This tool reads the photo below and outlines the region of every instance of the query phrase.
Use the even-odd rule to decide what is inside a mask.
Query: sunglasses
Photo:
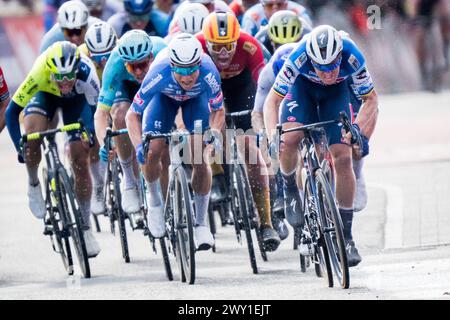
[[[150,62],[150,59],[140,62],[132,63],[127,61],[125,65],[128,72],[131,73],[135,72],[138,69],[142,70],[146,70],[149,66]]]
[[[341,55],[329,64],[323,65],[318,64],[311,60],[311,62],[314,68],[318,69],[319,71],[326,72],[330,72],[334,70],[338,67],[340,66],[342,59],[342,55]]]
[[[226,50],[227,53],[234,51],[236,48],[237,44],[236,42],[226,43],[215,43],[207,42],[207,47],[209,52],[210,51],[215,53],[219,53],[223,51],[221,50]]]
[[[103,64],[101,63],[106,63],[106,62],[109,58],[111,54],[111,52],[107,52],[105,53],[91,54],[90,56],[93,61],[99,65]]]
[[[73,29],[63,28],[63,32],[65,36],[65,37],[69,38],[75,36],[81,36],[81,34],[87,29],[84,27],[80,28],[75,28]]]
[[[183,76],[188,76],[199,70],[200,66],[201,65],[196,65],[189,67],[180,67],[172,65],[171,69],[172,71],[173,72],[179,74]]]
[[[150,13],[146,14],[140,15],[135,15],[129,14],[128,17],[128,22],[134,24],[132,23],[141,22],[148,22],[150,19]]]
[[[72,71],[72,72],[64,74],[53,74],[54,80],[58,82],[61,82],[65,80],[70,81],[74,80],[76,77],[77,71]]]

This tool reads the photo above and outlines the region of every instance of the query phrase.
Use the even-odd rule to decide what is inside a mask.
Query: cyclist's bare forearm
[[[95,128],[97,139],[98,140],[100,145],[103,145],[105,136],[106,136],[106,129],[108,125],[109,121],[109,112],[106,110],[99,108],[97,108],[94,117]]]
[[[279,106],[284,98],[280,96],[272,90],[271,90],[268,95],[264,104],[264,122],[269,139],[271,139],[276,128],[278,123],[279,115]]]
[[[142,143],[142,132],[141,115],[135,112],[131,111],[131,108],[127,113],[125,118],[129,136],[134,147],[137,148],[138,145]]]
[[[363,135],[370,139],[375,129],[376,124],[378,116],[378,97],[374,89],[369,95],[363,98],[363,103],[361,107],[357,117],[355,121],[359,126]]]
[[[224,108],[222,108],[218,110],[212,110],[210,116],[209,121],[211,129],[216,129],[214,130],[222,131],[223,128],[225,123],[225,112]]]
[[[265,128],[264,123],[264,116],[262,112],[254,111],[253,111],[251,115],[252,126],[255,131],[259,132]]]

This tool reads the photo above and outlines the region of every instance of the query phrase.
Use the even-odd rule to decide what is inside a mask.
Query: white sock
[[[207,226],[206,225],[206,219],[208,212],[208,208],[209,202],[210,192],[204,195],[198,194],[194,192],[194,199],[196,216],[196,220],[195,225]]]
[[[361,175],[362,168],[364,163],[364,158],[357,160],[353,160],[353,169],[356,179],[358,179]]]
[[[104,184],[105,175],[106,169],[106,163],[100,160],[99,161],[90,163],[90,169],[93,180],[93,185],[96,187],[105,185]]]
[[[150,196],[149,197],[149,201],[148,205],[152,207],[156,207],[162,205],[161,196],[160,180],[158,177],[158,179],[152,182],[147,182],[148,190]]]
[[[133,166],[133,156],[131,156],[127,159],[121,159],[119,155],[119,161],[121,165],[122,168],[124,181],[125,189],[135,188],[136,186],[136,179],[134,175]]]
[[[39,166],[34,166],[32,167],[26,166],[28,174],[28,181],[31,186],[36,186],[39,184],[38,171]]]

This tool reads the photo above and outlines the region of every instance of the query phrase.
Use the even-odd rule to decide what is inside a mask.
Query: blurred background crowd
[[[305,6],[309,10],[315,25],[330,24],[349,33],[365,54],[378,91],[382,93],[392,93],[422,90],[437,92],[450,87],[449,65],[450,13],[450,0],[293,0]],[[54,23],[57,9],[65,0],[0,0],[0,62],[12,87],[20,82],[37,54],[37,46],[45,31],[51,28]],[[122,0],[104,0],[104,10],[98,14],[104,20],[117,11],[123,10]],[[159,10],[170,16],[174,11],[180,0],[154,0],[154,10]],[[12,31],[10,25],[15,25],[17,30],[25,29],[29,30],[26,40],[17,33]],[[246,7],[259,3],[259,0],[233,0]],[[19,41],[27,41],[27,45],[20,45]]]

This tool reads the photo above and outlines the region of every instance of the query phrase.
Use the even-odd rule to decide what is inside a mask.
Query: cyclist
[[[242,19],[245,12],[250,8],[255,5],[259,3],[259,0],[234,0],[229,3],[230,8],[237,18],[240,24],[242,23]]]
[[[67,124],[75,122],[84,117],[85,104],[95,105],[98,97],[99,89],[99,81],[92,62],[84,55],[80,53],[75,45],[67,41],[62,41],[54,44],[37,58],[30,72],[14,95],[6,111],[6,119],[8,130],[18,153],[18,159],[22,164],[25,160],[28,176],[28,197],[30,210],[37,218],[41,219],[45,217],[46,209],[38,176],[38,169],[41,159],[40,142],[28,142],[23,155],[20,146],[21,131],[19,121],[19,115],[24,107],[24,125],[26,134],[46,130],[57,108],[62,108],[63,123]],[[92,189],[91,180],[88,168],[88,155],[89,151],[80,140],[80,134],[76,132],[69,133],[71,162],[75,180],[75,191],[78,201],[85,229],[84,234],[88,256],[93,257],[99,253],[100,249],[90,229],[90,202]]]
[[[87,31],[85,37],[85,43],[78,47],[80,51],[90,58],[96,68],[97,75],[101,83],[104,68],[108,59],[116,45],[117,37],[113,28],[107,22],[99,22],[91,26]],[[93,180],[93,189],[91,205],[92,213],[97,214],[103,213],[105,210],[104,193],[104,182],[106,166],[104,161],[99,161],[99,145],[96,141],[95,147],[91,149],[90,156],[90,167]],[[92,115],[95,114],[96,105],[90,106]]]
[[[134,29],[144,30],[149,35],[162,37],[166,36],[167,32],[168,16],[159,10],[153,8],[153,0],[124,0],[124,4],[125,12],[120,12],[112,16],[108,21],[113,27],[120,38],[123,35],[128,31]]]
[[[125,116],[130,106],[134,96],[138,90],[155,56],[166,46],[162,38],[148,36],[143,30],[130,30],[122,36],[107,62],[103,74],[103,81],[95,116],[96,135],[100,144],[100,159],[108,161],[108,154],[103,144],[110,117],[115,130],[126,128]],[[121,135],[115,138],[118,157],[123,171],[122,190],[122,209],[129,214],[140,212],[138,189],[138,183],[136,176],[137,163],[134,157],[134,151],[128,135]]]
[[[151,142],[149,152],[145,159],[143,152],[142,139],[142,132],[168,133],[174,124],[175,117],[179,108],[183,110],[183,120],[187,129],[191,131],[200,124],[202,131],[210,127],[216,137],[224,123],[223,96],[220,85],[220,76],[214,64],[209,57],[203,53],[201,44],[192,34],[180,33],[170,42],[168,48],[164,50],[154,63],[144,82],[135,97],[132,105],[127,114],[127,126],[131,138],[136,149],[136,154],[147,182],[149,191],[148,198],[149,205],[148,226],[153,236],[162,237],[165,233],[163,202],[159,188],[159,179],[161,171],[160,163],[161,153],[166,144],[164,140],[155,140]],[[213,246],[215,240],[206,224],[207,213],[211,186],[211,173],[209,165],[204,161],[197,163],[193,161],[192,183],[196,213],[195,226],[195,237],[198,250],[206,250]],[[192,151],[200,152],[193,147],[200,144],[201,135],[194,135]]]
[[[188,1],[181,9],[177,11],[177,14],[174,18],[174,22],[173,26],[169,31],[168,37],[167,35],[164,41],[169,42],[176,34],[183,33],[195,34],[201,31],[205,18],[209,15],[209,11],[203,4],[197,3],[192,3]]]
[[[203,32],[196,35],[202,44],[203,48],[211,57],[220,72],[222,80],[222,89],[224,93],[224,100],[227,112],[232,112],[246,110],[253,108],[257,82],[260,72],[264,65],[263,55],[258,41],[248,34],[241,31],[236,17],[232,13],[214,12],[209,15],[203,25]],[[270,193],[266,165],[260,151],[257,147],[255,136],[249,132],[251,128],[251,116],[236,120],[236,128],[245,131],[247,136],[238,136],[238,145],[246,147],[245,160],[247,165],[249,181],[252,188],[252,192],[259,215],[261,224],[262,236],[265,245],[268,250],[276,250],[280,242],[279,236],[273,228],[271,222]],[[256,156],[256,164],[250,163],[249,155]],[[226,164],[223,169],[229,169]]]
[[[224,1],[220,0],[188,0],[183,2],[179,5],[174,13],[173,19],[170,22],[168,29],[169,31],[169,35],[173,35],[179,31],[178,20],[178,15],[183,12],[184,12],[186,7],[193,3],[197,3],[203,5],[207,9],[209,13],[214,12],[232,12],[228,6]]]
[[[272,55],[277,48],[283,44],[296,42],[300,40],[303,36],[311,31],[309,25],[296,15],[293,11],[286,10],[282,10],[273,14],[269,20],[268,25],[261,28],[255,37],[269,52]]]
[[[2,132],[6,124],[5,121],[5,112],[6,108],[9,103],[10,99],[10,96],[7,84],[3,74],[2,68],[0,66],[0,133]]]
[[[354,42],[348,37],[342,37],[332,26],[322,25],[313,29],[311,33],[305,36],[289,55],[278,74],[274,84],[266,99],[264,106],[265,123],[271,146],[275,143],[273,134],[279,119],[285,129],[318,121],[337,119],[340,111],[344,111],[351,117],[350,100],[347,78],[352,78],[354,86],[364,101],[354,123],[355,128],[360,134],[365,146],[361,151],[362,157],[368,154],[368,141],[374,130],[378,109],[378,98],[369,72],[366,67],[364,57]],[[347,253],[350,267],[357,265],[361,260],[352,237],[353,205],[355,189],[355,178],[352,168],[352,150],[350,146],[350,133],[342,137],[340,128],[337,124],[325,127],[336,173],[336,195],[342,220]],[[301,131],[284,135],[280,158],[281,170],[284,184],[285,212],[288,222],[295,227],[304,223],[299,192],[296,182],[296,170],[298,159],[298,146],[302,137]],[[278,118],[278,107],[282,102],[281,113]]]
[[[93,24],[100,21],[99,19],[89,16],[89,12],[86,6],[80,1],[71,0],[64,3],[58,10],[57,23],[46,33],[41,41],[40,50],[41,54],[43,52],[54,43],[58,41],[62,41],[66,40],[71,42],[78,46],[84,42],[84,37],[88,27]]]
[[[110,17],[119,12],[123,12],[123,3],[118,0],[80,0],[85,4],[88,9],[91,16],[98,18],[106,22]]]
[[[242,29],[249,33],[253,36],[259,31],[262,26],[267,25],[270,18],[275,12],[282,10],[290,10],[296,13],[300,17],[304,20],[310,25],[312,25],[311,19],[305,8],[301,5],[295,2],[286,0],[261,0],[261,3],[255,5],[251,8],[245,12],[242,21]]]

